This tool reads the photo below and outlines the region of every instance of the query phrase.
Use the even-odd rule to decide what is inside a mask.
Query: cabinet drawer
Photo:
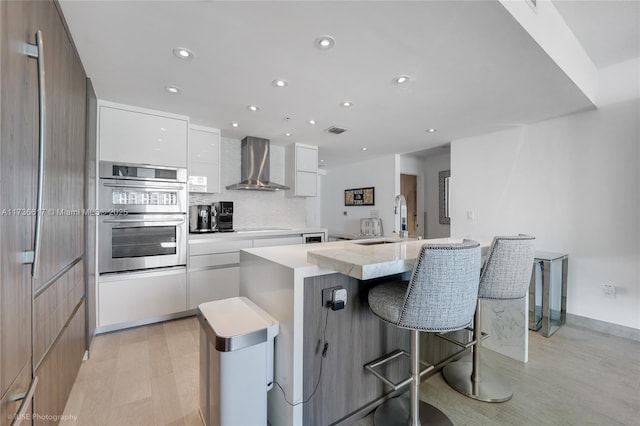
[[[211,301],[216,300],[239,296],[239,267],[224,268],[211,270],[189,272],[189,309],[195,309],[199,304]]]
[[[189,242],[189,252],[190,256],[197,255],[213,254],[222,253],[239,252],[239,250],[252,247],[252,240],[248,240],[226,241],[222,242],[218,241],[200,241],[196,240]]]
[[[276,246],[289,245],[302,244],[303,241],[301,236],[293,236],[289,237],[284,237],[272,238],[258,239],[254,240],[253,248],[264,247],[269,247]]]
[[[186,270],[182,269],[178,271],[159,272],[128,274],[121,277],[101,277],[99,284],[99,326],[104,327],[109,325],[153,318],[186,310]]]
[[[240,256],[239,252],[235,252],[231,253],[225,253],[204,255],[192,256],[189,257],[189,268],[201,268],[218,266],[229,265],[235,265],[239,264],[240,260]]]

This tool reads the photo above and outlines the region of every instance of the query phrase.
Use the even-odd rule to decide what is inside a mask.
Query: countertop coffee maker
[[[218,232],[217,210],[216,203],[212,204],[190,206],[189,225],[189,231],[192,233]]]
[[[214,203],[213,206],[217,211],[217,232],[233,232],[233,202],[229,201],[219,201],[221,202]]]

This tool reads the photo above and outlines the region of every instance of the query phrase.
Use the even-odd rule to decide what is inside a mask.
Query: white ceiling
[[[586,50],[593,63],[599,68],[605,67],[640,56],[640,0],[601,0],[597,1],[569,0],[554,0],[553,3],[578,40]]]
[[[277,145],[298,142],[319,145],[321,157],[329,167],[369,156],[419,151],[438,146],[456,138],[488,132],[523,123],[533,122],[593,107],[591,103],[497,1],[320,2],[316,1],[62,1],[62,8],[82,60],[100,99],[188,115],[193,123],[221,128],[223,136],[241,139],[248,135],[267,138]],[[335,48],[324,51],[314,47],[314,38],[327,34],[336,38]],[[197,57],[189,62],[176,59],[171,52],[177,46],[193,49]],[[411,83],[396,86],[391,79],[400,74],[411,75]],[[323,131],[334,124],[349,130],[338,136]],[[177,85],[182,91],[177,96],[165,92],[165,85]],[[273,79],[286,79],[290,85],[279,89],[272,84]],[[598,60],[605,63],[619,58],[603,54]],[[249,112],[246,107],[251,104],[260,105],[260,112]],[[355,105],[346,109],[338,104],[348,99]],[[431,126],[439,129],[438,133],[425,133]],[[231,122],[240,122],[240,128],[231,128]],[[306,123],[315,118],[317,125]]]

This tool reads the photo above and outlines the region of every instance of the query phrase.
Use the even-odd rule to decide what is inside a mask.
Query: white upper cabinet
[[[189,128],[188,158],[189,192],[215,193],[220,192],[220,131],[217,129],[191,125]]]
[[[99,160],[104,161],[150,164],[162,166],[179,167],[187,167],[187,159],[188,117],[102,101],[99,108]]]
[[[286,193],[290,196],[296,196],[313,197],[317,196],[317,176],[318,150],[317,146],[296,143],[286,147],[287,175],[287,184],[292,189]]]

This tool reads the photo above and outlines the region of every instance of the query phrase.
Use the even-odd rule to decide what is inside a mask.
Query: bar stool
[[[529,287],[535,250],[534,246],[535,238],[526,235],[508,237],[502,236],[495,237],[488,252],[486,261],[482,268],[478,295],[479,299],[490,299],[505,300],[520,299],[526,296]],[[472,362],[466,361],[458,361],[449,364],[442,369],[442,374],[446,382],[457,391],[471,398],[486,402],[503,402],[509,400],[513,395],[510,383],[500,375],[483,367],[483,374],[480,376],[480,367],[481,339],[480,300],[478,300],[474,321],[473,331]]]
[[[410,383],[410,400],[400,397],[389,399],[379,406],[374,415],[374,425],[408,425],[417,426],[421,424],[453,425],[447,416],[438,409],[419,400],[420,370],[419,331],[434,332],[454,331],[466,328],[471,323],[477,300],[481,259],[479,244],[473,240],[458,244],[435,245],[427,244],[422,246],[409,281],[394,281],[382,283],[370,289],[368,296],[368,300],[371,311],[382,320],[398,327],[411,330],[411,377],[402,384]],[[374,363],[378,366],[396,357],[398,352],[387,355]],[[371,368],[366,368],[388,384],[393,384]]]

